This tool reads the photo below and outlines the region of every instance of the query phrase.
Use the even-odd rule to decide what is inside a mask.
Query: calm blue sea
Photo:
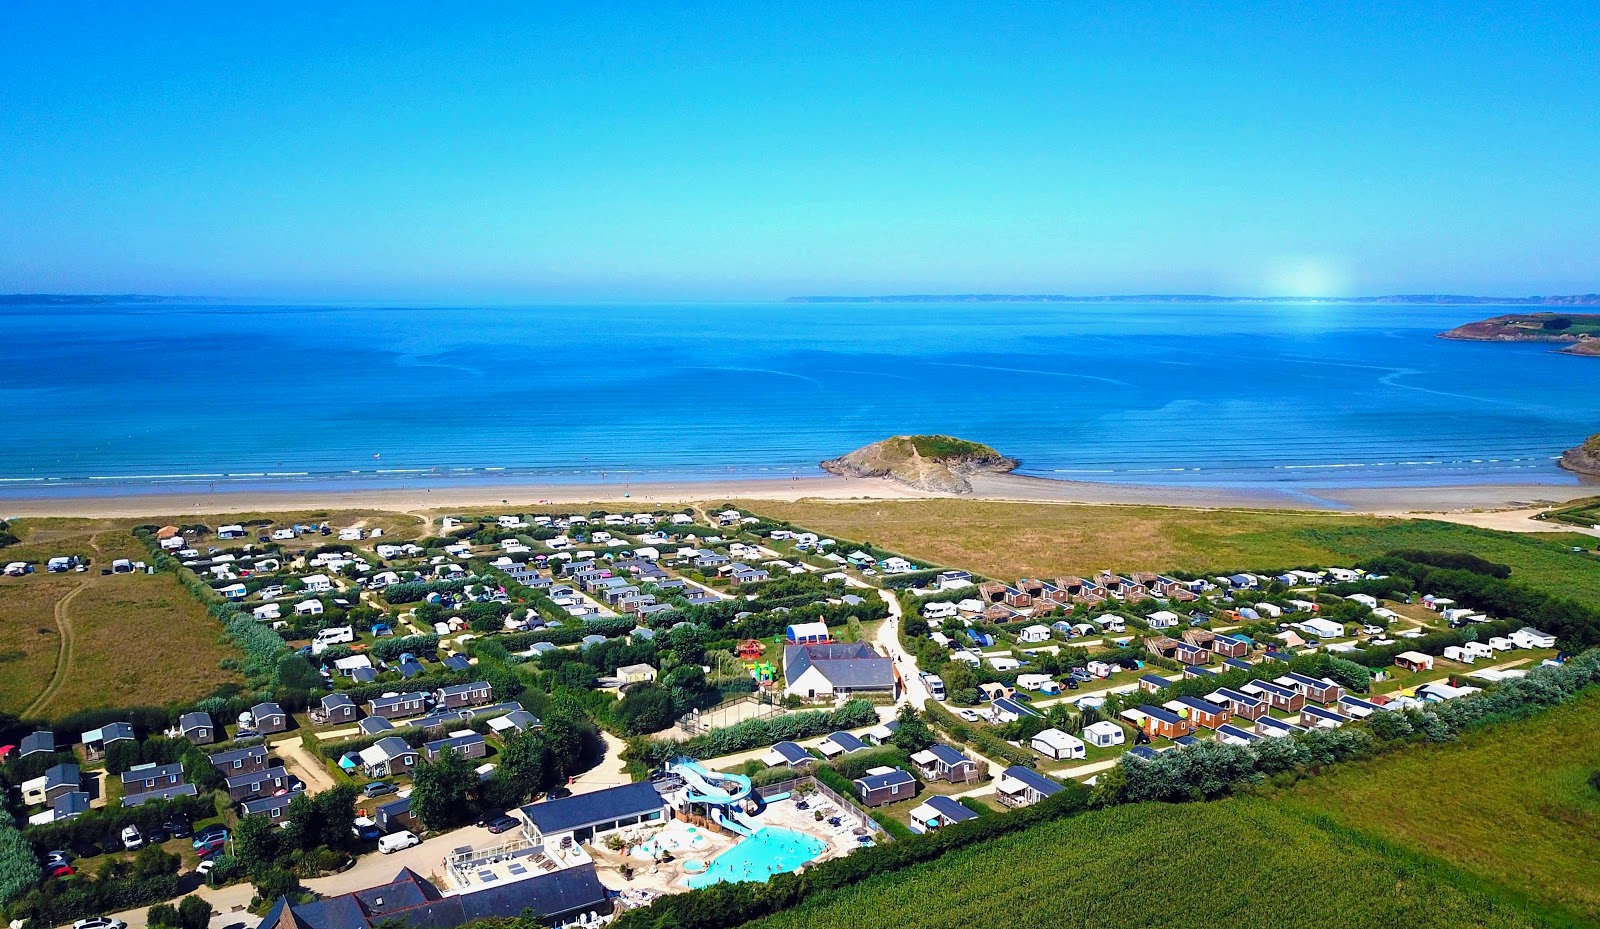
[[[0,309],[0,400],[7,415],[0,455],[0,497],[321,482],[350,487],[531,480],[577,482],[810,475],[819,460],[894,433],[941,432],[981,440],[1022,459],[1024,473],[1083,480],[1251,486],[1313,486],[1573,481],[1553,465],[1558,452],[1600,428],[1600,359],[1561,356],[1539,346],[1449,342],[1434,333],[1498,311],[1471,307],[1120,304],[716,305],[411,308],[175,305]]]

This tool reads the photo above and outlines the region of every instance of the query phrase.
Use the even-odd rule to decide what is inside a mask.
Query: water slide
[[[725,816],[720,807],[713,807],[711,811],[712,821],[731,832],[746,838],[750,837],[755,831],[756,826],[735,809],[729,809],[729,815]]]
[[[751,783],[748,777],[711,771],[691,759],[681,758],[667,763],[666,770],[683,778],[688,788],[687,800],[722,807],[731,807],[748,797],[751,791]]]

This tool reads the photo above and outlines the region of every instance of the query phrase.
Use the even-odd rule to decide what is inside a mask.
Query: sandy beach
[[[730,500],[891,500],[941,496],[882,478],[811,477],[697,482],[493,485],[340,490],[327,487],[254,490],[0,499],[0,517],[130,517],[294,511],[329,508],[413,512],[458,508],[628,502],[636,506],[667,506]],[[1331,510],[1384,514],[1482,514],[1533,510],[1600,493],[1600,485],[1525,484],[1350,488],[1226,488],[1074,482],[1007,474],[973,476],[970,499],[1040,503],[1150,505],[1202,508],[1253,508]]]

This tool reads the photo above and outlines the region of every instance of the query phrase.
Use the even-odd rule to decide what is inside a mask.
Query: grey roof
[[[287,807],[295,795],[291,793],[279,796],[272,796],[246,801],[240,805],[243,815],[267,815],[273,810]]]
[[[415,751],[405,740],[397,736],[390,736],[378,740],[372,747],[378,750],[389,760]]]
[[[45,771],[43,776],[46,780],[46,790],[66,784],[79,785],[81,781],[81,773],[79,765],[74,762],[66,762],[52,766]]]
[[[585,826],[639,815],[663,808],[666,803],[652,784],[646,782],[617,786],[579,795],[527,805],[521,808],[522,814],[542,833],[549,834],[573,830]]]
[[[945,743],[936,743],[926,749],[946,765],[955,765],[972,761],[957,749]]]
[[[425,749],[430,752],[440,752],[447,747],[459,751],[470,745],[485,743],[485,737],[475,732],[469,734],[457,736],[450,736],[425,743]]]
[[[142,766],[123,772],[120,779],[124,785],[148,779],[163,778],[175,775],[181,777],[183,773],[182,763],[169,764],[146,767]]]
[[[470,666],[469,660],[463,655],[456,654],[448,656],[441,662],[445,667],[454,670],[467,670]]]
[[[371,698],[371,706],[378,707],[397,705],[410,702],[425,703],[425,695],[420,692],[405,692],[393,696],[383,695]]]
[[[1031,769],[1020,766],[1007,767],[1002,773],[1002,776],[1021,782],[1042,796],[1050,796],[1063,789],[1063,785]]]
[[[264,745],[252,745],[244,747],[216,753],[211,755],[210,759],[214,765],[219,767],[230,766],[234,760],[241,760],[249,758],[257,758],[264,762],[267,758],[268,750]]]
[[[961,822],[976,819],[978,814],[964,806],[953,798],[942,795],[934,795],[927,798],[923,804],[938,813],[941,818],[950,823]]]
[[[1138,707],[1139,711],[1151,717],[1166,723],[1176,723],[1181,721],[1180,717],[1173,713],[1163,708],[1145,704]],[[1210,712],[1217,712],[1213,708]]]
[[[281,897],[260,924],[260,929],[276,929],[289,924],[307,929],[367,929],[390,922],[422,929],[449,929],[482,919],[518,917],[526,910],[555,925],[566,917],[590,911],[607,914],[611,908],[606,889],[600,883],[592,862],[539,876],[480,887],[471,892],[444,896],[435,886],[408,869],[403,869],[391,883],[295,906]]]
[[[355,704],[351,697],[343,693],[333,693],[325,696],[321,699],[320,703],[322,710],[331,710],[346,707],[353,707]]]
[[[118,722],[105,725],[99,729],[84,733],[82,738],[85,742],[96,739],[102,744],[125,740],[132,740],[136,737],[132,725],[124,722]]]
[[[813,762],[817,760],[804,747],[792,741],[781,741],[774,744],[771,749],[782,757],[791,765],[800,763]]]
[[[179,729],[185,731],[197,728],[212,728],[212,721],[208,713],[200,711],[192,711],[181,716],[179,722]]]
[[[864,776],[856,779],[854,783],[864,790],[871,791],[898,784],[915,784],[915,779],[910,773],[897,768],[892,771],[880,774]]]
[[[468,694],[478,691],[486,691],[491,689],[491,685],[483,680],[446,686],[440,690],[441,695],[445,697]]]
[[[19,751],[19,757],[24,757],[30,754],[55,751],[55,740],[54,733],[49,730],[40,730],[23,737],[20,742]]]
[[[91,795],[87,792],[80,790],[61,795],[51,802],[53,821],[68,819],[85,813],[90,809]]]
[[[380,732],[392,730],[396,728],[389,720],[379,716],[370,716],[359,720],[358,727],[363,734],[370,735]]]
[[[848,732],[840,731],[828,735],[825,740],[831,742],[845,752],[852,752],[862,750],[868,747],[862,740]]]
[[[279,765],[254,772],[235,775],[225,778],[225,785],[230,790],[242,786],[247,786],[287,777],[287,770]]]
[[[541,726],[541,722],[537,716],[527,710],[517,709],[506,714],[502,718],[509,722],[518,732]]]
[[[137,806],[152,800],[164,800],[182,796],[195,796],[198,792],[195,784],[183,783],[123,797],[123,806]]]
[[[894,680],[893,664],[891,659],[879,656],[868,643],[859,642],[850,644],[838,643],[814,645],[790,645],[785,647],[784,660],[785,681],[791,685],[809,668],[816,667],[835,688],[852,689],[871,687],[892,687]]]
[[[280,706],[274,702],[265,702],[257,704],[251,708],[252,715],[259,721],[263,716],[286,715]]]

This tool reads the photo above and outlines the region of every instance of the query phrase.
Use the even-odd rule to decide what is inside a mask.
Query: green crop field
[[[1565,905],[1591,919],[1600,920],[1600,792],[1587,781],[1600,765],[1600,691],[1532,718],[1469,733],[1457,743],[1393,754],[1304,781],[1282,799],[1351,827],[1420,849],[1540,900]]]
[[[993,924],[1022,929],[1171,926],[1336,927],[1343,929],[1522,927],[1549,925],[1506,901],[1466,885],[1451,867],[1319,826],[1281,804],[1251,799],[1190,806],[1146,805],[1120,808],[1055,822],[945,856],[933,862],[862,882],[847,890],[748,925],[753,929],[960,929]]]
[[[742,507],[826,534],[873,543],[911,556],[1004,579],[1090,574],[1101,569],[1204,572],[1350,564],[1353,560],[1403,548],[1469,552],[1511,566],[1519,579],[1539,588],[1600,603],[1600,556],[1569,551],[1573,545],[1594,547],[1592,537],[1568,533],[1513,534],[1430,520],[1389,518],[1335,513],[1252,510],[1202,510],[1146,506],[1099,506],[932,499],[889,502],[745,501]]]

